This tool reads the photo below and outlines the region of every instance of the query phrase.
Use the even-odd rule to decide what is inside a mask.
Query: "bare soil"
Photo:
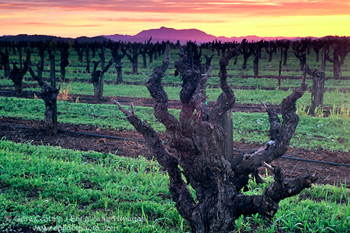
[[[19,142],[29,142],[36,145],[48,145],[85,151],[91,150],[106,153],[111,152],[121,156],[132,157],[137,157],[141,155],[149,159],[153,157],[143,142],[133,141],[129,139],[136,139],[143,140],[142,136],[136,132],[119,131],[97,128],[92,126],[65,124],[59,124],[60,132],[56,135],[49,135],[42,129],[43,123],[39,121],[34,121],[20,120],[12,118],[0,118],[0,138],[4,137],[8,140]],[[295,177],[304,173],[316,174],[318,178],[317,183],[323,184],[340,185],[350,180],[350,167],[338,166],[308,162],[304,162],[285,159],[277,159],[272,164],[281,167],[287,177]],[[321,150],[317,150],[313,151],[301,149],[289,149],[285,155],[291,157],[339,163],[350,164],[350,153],[338,152],[333,152]],[[80,135],[64,132],[62,130],[93,134],[105,135],[124,138],[124,140],[120,140],[84,135]],[[255,144],[235,143],[234,147],[239,150],[248,150],[262,146]],[[265,175],[265,170],[261,168],[260,172]],[[164,139],[164,135],[160,136]],[[350,187],[348,183],[346,187]]]

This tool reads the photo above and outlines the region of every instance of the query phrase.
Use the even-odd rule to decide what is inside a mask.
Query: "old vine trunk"
[[[151,126],[137,117],[133,110],[127,111],[117,101],[116,103],[127,117],[129,121],[143,136],[159,163],[168,172],[170,181],[169,189],[178,210],[182,217],[190,223],[193,232],[216,232],[228,232],[234,229],[235,219],[242,215],[247,215],[258,213],[265,217],[272,217],[278,209],[278,204],[280,200],[297,194],[316,180],[313,176],[306,175],[290,180],[285,179],[279,168],[268,165],[268,163],[282,156],[287,150],[289,143],[298,123],[298,117],[296,113],[296,102],[303,94],[306,89],[305,83],[281,102],[283,123],[281,124],[274,108],[268,108],[269,120],[271,125],[269,142],[253,153],[248,153],[231,161],[227,160],[221,149],[225,135],[222,126],[222,116],[235,104],[235,96],[233,91],[227,84],[227,72],[226,68],[231,58],[241,49],[242,44],[230,51],[220,60],[220,83],[222,92],[213,106],[205,105],[205,98],[202,94],[201,89],[209,76],[200,74],[200,55],[195,44],[190,42],[182,50],[179,60],[175,62],[175,67],[180,74],[183,83],[180,95],[182,106],[179,120],[168,112],[168,98],[161,82],[169,65],[169,47],[166,53],[166,58],[162,65],[154,69],[152,74],[146,81],[148,89],[154,101],[154,113],[156,117],[166,128],[167,144],[176,152],[172,153],[168,151],[155,131]],[[250,174],[263,165],[269,167],[276,180],[260,195],[246,195],[241,192],[242,188],[247,185]],[[196,192],[196,198],[191,195],[188,186],[192,187]]]

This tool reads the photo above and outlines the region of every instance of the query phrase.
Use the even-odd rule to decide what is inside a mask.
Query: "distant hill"
[[[98,42],[109,41],[109,39],[105,37],[101,36],[91,37],[86,37],[82,36],[84,37],[79,37],[75,39],[79,42],[86,42],[84,43],[88,42],[89,43],[94,42]]]
[[[40,41],[54,41],[52,42],[63,41],[67,42],[69,41],[73,41],[73,39],[71,38],[66,38],[53,36],[41,35],[36,35],[18,34],[20,35],[12,36],[6,36],[0,37],[0,41],[12,41],[16,42],[23,41],[31,41],[35,42]]]
[[[195,29],[185,29],[179,30],[171,28],[162,27],[157,29],[144,30],[133,36],[116,34],[112,35],[103,36],[114,41],[121,41],[140,42],[144,42],[148,40],[152,37],[152,42],[163,41],[170,41],[175,43],[179,40],[181,43],[185,43],[190,40],[200,43],[216,40],[216,37],[208,34],[202,31]]]
[[[210,35],[202,31],[195,29],[185,29],[179,30],[171,28],[162,27],[158,29],[156,29],[146,30],[142,31],[134,36],[134,38],[136,38],[140,40],[148,40],[151,36],[153,41],[166,41],[168,40],[172,42],[177,42],[178,40],[182,43],[184,43],[189,40],[194,41],[201,43],[215,40],[216,36]]]
[[[293,40],[300,39],[300,37],[261,37],[253,35],[248,36],[234,37],[227,37],[223,36],[217,37],[206,33],[200,30],[196,29],[182,29],[178,30],[173,28],[162,27],[157,29],[144,30],[133,36],[116,34],[114,35],[105,35],[105,37],[114,41],[120,41],[143,42],[148,40],[152,37],[152,42],[162,41],[166,41],[168,40],[175,43],[179,40],[181,43],[185,43],[190,40],[199,43],[212,42],[210,41],[219,40],[223,42],[230,42],[235,41],[239,42],[246,38],[249,41],[271,40],[280,39],[288,39]]]

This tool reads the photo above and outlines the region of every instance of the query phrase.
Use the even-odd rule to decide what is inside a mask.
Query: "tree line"
[[[42,76],[46,62],[45,57],[50,61],[51,83],[57,79],[66,80],[66,67],[70,64],[71,48],[75,51],[78,57],[78,62],[85,63],[85,72],[91,74],[91,82],[94,87],[94,101],[99,102],[103,96],[104,74],[114,65],[117,74],[116,79],[117,83],[123,83],[123,59],[127,58],[132,65],[132,74],[138,74],[139,59],[142,58],[142,67],[147,69],[147,64],[152,63],[156,59],[164,54],[166,49],[166,41],[153,43],[151,38],[143,43],[119,42],[110,41],[100,42],[79,42],[75,39],[74,43],[64,42],[41,41],[37,42],[23,41],[18,42],[0,41],[0,69],[4,69],[4,78],[12,80],[17,97],[23,94],[23,79],[28,71],[32,78],[38,82],[45,94],[48,89]],[[282,66],[288,66],[288,52],[292,51],[300,63],[300,70],[306,75],[310,75],[313,81],[311,114],[318,107],[322,106],[323,102],[326,62],[333,63],[333,77],[338,80],[341,76],[341,68],[350,49],[350,39],[345,37],[327,37],[319,39],[304,38],[297,41],[283,40],[248,42],[243,43],[214,41],[201,44],[197,55],[203,75],[209,68],[214,55],[224,56],[231,50],[239,46],[233,58],[233,64],[237,65],[238,57],[242,55],[242,70],[246,70],[248,59],[253,56],[253,63],[254,77],[259,79],[259,62],[264,51],[268,56],[268,62],[272,62],[275,56],[279,63],[278,80],[278,87],[280,87]],[[316,55],[316,62],[322,61],[318,70],[310,70],[307,59],[312,49]],[[32,53],[37,53],[40,61],[35,65],[31,60]],[[56,69],[52,67],[57,59],[59,63],[59,76],[56,77]],[[182,47],[179,42],[175,44],[168,42],[171,48],[181,49]],[[106,50],[110,50],[112,58],[106,62]],[[202,54],[202,48],[212,51],[212,55]],[[57,96],[59,91],[55,86],[51,85],[56,90],[50,90]],[[18,58],[10,61],[10,54]],[[55,98],[52,95],[49,99]],[[36,70],[37,74],[32,70]]]

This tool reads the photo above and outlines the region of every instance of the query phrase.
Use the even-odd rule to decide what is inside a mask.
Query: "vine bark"
[[[170,153],[164,145],[156,131],[146,122],[137,117],[133,109],[131,111],[125,110],[117,101],[116,103],[136,130],[141,133],[160,164],[168,173],[170,181],[169,189],[180,215],[189,222],[193,232],[229,232],[233,230],[235,221],[239,216],[258,213],[266,217],[271,217],[277,212],[279,201],[290,196],[297,194],[305,188],[310,187],[311,183],[315,181],[315,177],[308,175],[289,180],[285,179],[279,168],[267,164],[282,156],[287,150],[290,141],[298,123],[298,117],[296,113],[296,102],[306,91],[305,79],[300,87],[282,101],[282,125],[276,112],[273,108],[267,108],[270,124],[270,140],[263,146],[253,153],[247,153],[236,158],[232,162],[227,160],[221,149],[225,135],[221,122],[222,116],[235,104],[235,97],[234,92],[227,83],[227,66],[230,60],[241,49],[242,44],[229,51],[220,59],[220,84],[222,91],[215,104],[210,107],[205,104],[205,98],[202,94],[203,82],[206,82],[207,76],[200,73],[200,53],[194,43],[188,42],[181,52],[179,60],[175,62],[175,67],[179,73],[183,83],[180,95],[182,105],[179,120],[168,111],[168,97],[162,86],[162,79],[170,63],[169,46],[166,53],[166,58],[161,66],[155,68],[152,74],[146,81],[146,85],[154,101],[154,113],[156,117],[166,128],[167,144],[176,152]],[[260,166],[267,166],[274,173],[275,181],[260,195],[247,195],[242,193],[242,188],[248,184],[249,174],[254,173]],[[189,190],[189,185],[196,191],[196,197],[192,196]]]

